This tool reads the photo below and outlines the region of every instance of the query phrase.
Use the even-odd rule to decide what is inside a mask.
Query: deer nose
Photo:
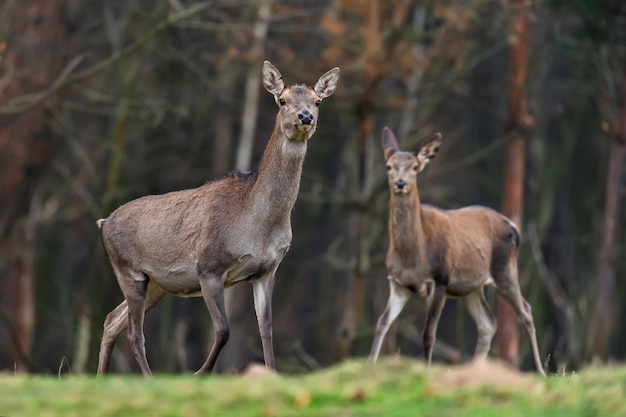
[[[404,189],[407,184],[406,183],[404,180],[398,180],[395,184],[397,188],[401,190]]]
[[[298,118],[301,122],[303,124],[308,125],[312,124],[313,119],[313,115],[307,110],[303,110],[302,112],[298,113]]]

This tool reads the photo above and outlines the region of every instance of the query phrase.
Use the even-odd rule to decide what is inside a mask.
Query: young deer
[[[151,376],[151,371],[146,358],[143,329],[144,315],[167,294],[183,297],[203,297],[212,319],[215,335],[209,355],[197,373],[212,370],[219,353],[229,338],[229,328],[224,305],[224,288],[246,281],[251,283],[266,367],[275,369],[273,348],[271,300],[276,271],[292,240],[291,212],[297,198],[307,143],[316,130],[319,104],[336,90],[340,69],[335,68],[322,75],[313,88],[303,85],[284,86],[280,72],[267,60],[263,67],[263,85],[273,95],[279,108],[274,128],[257,171],[245,174],[234,172],[196,188],[136,199],[118,208],[107,218],[96,222],[102,230],[102,241],[125,300],[106,316],[99,357],[98,374],[108,371],[111,353],[116,339],[126,327],[133,352],[144,376]]]
[[[537,372],[543,373],[530,305],[522,296],[518,282],[517,257],[520,235],[515,225],[500,213],[484,207],[472,206],[454,210],[445,210],[421,204],[417,184],[417,175],[438,152],[441,142],[441,135],[437,134],[424,145],[417,155],[399,150],[398,142],[391,130],[385,127],[382,140],[390,190],[389,217],[389,246],[386,262],[390,291],[387,306],[378,321],[369,361],[376,362],[383,340],[391,324],[401,312],[411,293],[427,298],[427,314],[423,338],[426,362],[430,364],[436,336],[436,329],[447,296],[462,298],[469,313],[476,323],[478,334],[474,358],[487,357],[496,328],[496,321],[485,298],[483,288],[486,284],[495,286],[497,293],[513,306],[528,335]]]

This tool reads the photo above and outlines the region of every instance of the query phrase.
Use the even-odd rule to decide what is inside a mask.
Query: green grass
[[[542,378],[536,375],[505,372],[498,366],[452,368],[440,366],[425,368],[421,361],[403,358],[384,359],[375,368],[361,361],[348,361],[332,368],[300,376],[268,376],[264,377],[159,375],[149,381],[137,376],[113,376],[101,378],[90,376],[63,376],[61,377],[0,374],[0,416],[196,416],[260,416],[264,417],[283,416],[431,416],[435,417],[492,416],[626,416],[626,368],[595,368],[572,374]],[[482,383],[472,384],[478,378]]]

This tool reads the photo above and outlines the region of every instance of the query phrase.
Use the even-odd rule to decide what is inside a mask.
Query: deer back
[[[519,233],[511,221],[499,213],[489,208],[480,206],[470,206],[455,210],[442,210],[432,206],[422,205],[423,226],[427,250],[428,263],[432,269],[435,282],[446,285],[450,296],[464,296],[476,289],[477,285],[483,285],[492,280],[498,269],[507,267],[516,260],[516,255],[519,242]]]

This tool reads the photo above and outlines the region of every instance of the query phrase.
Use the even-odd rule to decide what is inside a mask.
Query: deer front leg
[[[430,365],[432,360],[432,354],[436,338],[436,332],[438,324],[445,302],[445,287],[441,285],[437,285],[432,293],[427,299],[427,314],[423,336],[424,357],[427,364]]]
[[[390,290],[389,296],[386,308],[379,318],[376,329],[374,340],[368,360],[372,363],[376,362],[380,352],[383,341],[391,325],[400,313],[401,312],[410,296],[410,292],[406,288],[401,286],[393,280],[389,280]]]
[[[273,349],[272,311],[272,296],[275,279],[275,269],[270,275],[258,280],[252,281],[254,303],[263,350],[266,368],[275,370],[275,361]]]
[[[194,375],[206,372],[211,372],[213,369],[218,356],[221,350],[227,342],[230,334],[227,316],[226,316],[224,296],[224,286],[219,276],[211,276],[201,279],[200,284],[203,297],[206,305],[211,317],[215,334],[213,344],[206,360],[199,370]]]

